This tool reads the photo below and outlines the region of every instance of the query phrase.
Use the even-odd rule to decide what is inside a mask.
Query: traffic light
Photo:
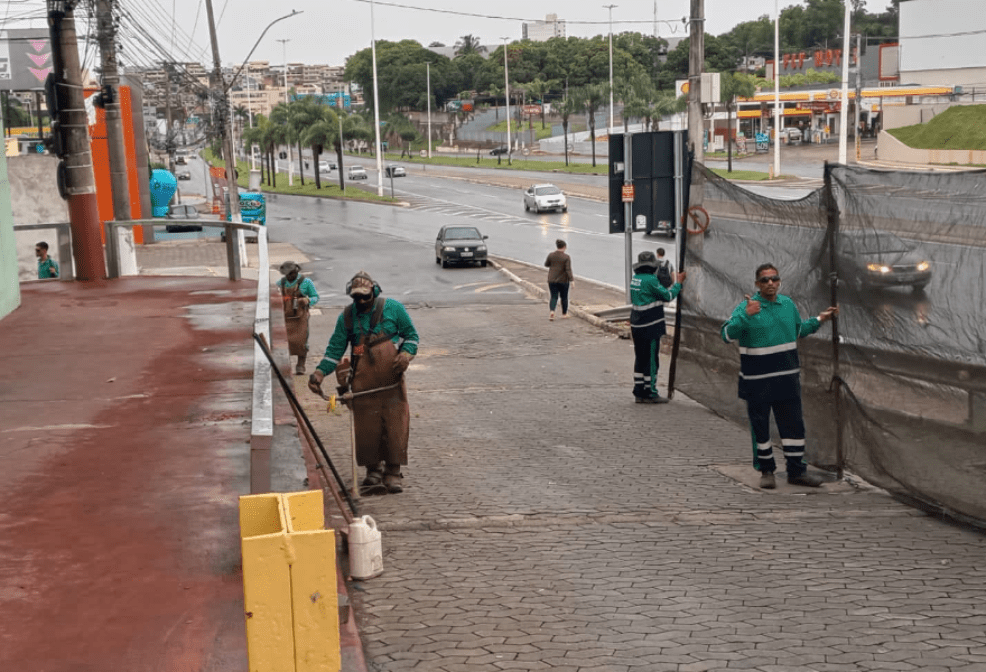
[[[50,121],[50,134],[43,141],[46,149],[53,155],[63,158],[67,152],[66,130],[62,125],[60,115],[65,106],[64,86],[56,76],[54,72],[50,72],[45,81],[45,98]]]

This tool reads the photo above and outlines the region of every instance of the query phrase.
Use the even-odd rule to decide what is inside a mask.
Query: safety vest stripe
[[[795,340],[791,342],[772,346],[762,347],[739,347],[739,351],[741,355],[758,356],[768,355],[797,349],[797,344]]]
[[[799,374],[800,368],[790,370],[756,375],[747,374],[740,372],[740,378],[747,381],[764,379],[790,375],[795,374]]]

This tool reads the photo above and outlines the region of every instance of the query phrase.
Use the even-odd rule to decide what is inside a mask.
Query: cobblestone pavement
[[[665,406],[635,405],[631,397],[632,344],[578,319],[548,321],[542,301],[506,295],[502,305],[408,305],[423,344],[409,371],[412,428],[404,494],[363,498],[362,507],[383,529],[384,574],[353,589],[370,669],[447,671],[552,670],[557,672],[700,671],[721,669],[846,671],[867,670],[986,671],[986,537],[936,520],[869,488],[829,482],[817,491],[786,485],[768,494],[726,474],[750,474],[748,432],[682,396]],[[349,478],[349,417],[344,409],[328,414],[297,376],[296,387],[340,471]],[[322,306],[312,325],[313,362],[326,342],[339,307]]]

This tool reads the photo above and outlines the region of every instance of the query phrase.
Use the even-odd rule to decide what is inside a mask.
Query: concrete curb
[[[569,309],[570,313],[596,327],[625,339],[631,338],[630,328],[612,324],[575,305],[570,304]],[[491,265],[513,282],[521,286],[529,293],[534,295],[543,300],[548,301],[549,293],[544,289],[521,278],[506,268],[494,258],[490,258]],[[530,266],[534,265],[518,260],[508,259],[509,261]],[[580,282],[598,284],[588,280],[580,279]]]

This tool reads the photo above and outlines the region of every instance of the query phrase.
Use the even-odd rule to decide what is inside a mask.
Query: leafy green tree
[[[486,60],[478,53],[474,52],[457,56],[452,62],[458,73],[458,80],[461,87],[467,90],[479,90],[480,75],[483,71]]]
[[[652,116],[655,120],[655,130],[660,130],[660,120],[667,116],[685,111],[687,108],[687,96],[675,96],[673,92],[666,91],[662,91],[657,94],[655,101],[651,107]]]
[[[439,106],[443,104],[462,89],[459,69],[448,59],[422,47],[418,42],[411,40],[397,42],[377,41],[377,67],[380,110],[384,114],[396,109],[419,109],[425,101],[427,87],[425,62],[431,64],[431,90]],[[363,89],[368,109],[373,109],[373,77],[371,48],[367,47],[347,59],[345,77],[358,83]]]
[[[553,90],[557,88],[557,81],[547,81],[540,79],[535,79],[527,85],[527,92],[531,99],[538,101],[541,106],[541,111],[540,115],[541,119],[542,129],[546,128],[545,117],[545,111],[544,104],[546,95]]]
[[[595,116],[598,109],[608,101],[609,92],[609,88],[608,84],[592,84],[582,87],[571,93],[575,97],[582,103],[582,109],[587,113],[590,132],[590,141],[592,144],[592,164],[594,168],[597,164],[596,155],[595,138],[596,120]]]
[[[737,73],[721,73],[720,89],[721,97],[725,103],[727,110],[727,153],[728,165],[727,172],[732,172],[732,151],[735,104],[738,97],[751,98],[755,92],[754,78],[747,74]]]

